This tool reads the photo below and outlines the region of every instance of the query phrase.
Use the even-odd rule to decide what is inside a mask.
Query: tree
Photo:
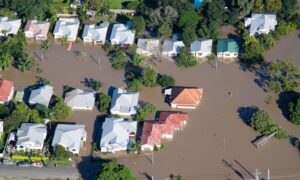
[[[197,64],[197,60],[190,52],[188,48],[184,47],[183,49],[182,47],[180,54],[179,52],[179,56],[176,58],[176,62],[177,66],[182,67],[186,67],[184,68],[196,66]]]
[[[130,145],[129,151],[133,152],[137,152],[139,155],[141,151],[141,143],[142,142],[138,141],[133,143]]]
[[[281,17],[286,20],[288,20],[292,18],[298,14],[298,10],[299,8],[297,4],[297,0],[282,0],[282,7],[280,12],[279,13],[280,17]]]
[[[171,6],[165,6],[156,9],[150,13],[149,17],[149,21],[148,22],[150,27],[159,27],[163,24],[165,23],[169,25],[170,25],[176,22],[178,17],[178,13],[176,9],[175,9]]]
[[[137,112],[136,119],[138,122],[142,122],[146,119],[148,115],[156,111],[156,107],[153,104],[146,102],[143,106],[139,107]]]
[[[263,46],[260,44],[256,38],[252,36],[248,36],[245,41],[244,44],[244,49],[240,56],[240,61],[245,64],[251,67],[255,67],[257,65],[262,63],[263,61],[265,51]]]
[[[131,62],[132,62],[133,65],[138,66],[142,65],[145,61],[145,59],[142,55],[136,54],[134,54]]]
[[[55,149],[51,157],[51,159],[59,161],[65,161],[72,157],[72,153],[66,150],[63,146],[59,145],[57,145],[56,144]]]
[[[153,69],[154,68],[148,67],[144,69],[142,73],[141,82],[142,82],[144,86],[149,87],[155,87],[157,84],[157,72]]]
[[[278,133],[274,136],[279,139],[284,139],[288,138],[288,135],[285,131],[278,127],[272,119],[268,112],[258,109],[253,115],[251,119],[251,127],[253,127],[253,129],[257,131],[263,135],[268,135],[272,133],[276,132]]]
[[[97,97],[97,102],[96,100],[98,109],[100,112],[105,112],[105,114],[108,110],[110,105],[111,99],[111,97],[103,93],[99,93],[99,95]]]
[[[72,109],[67,105],[66,105],[61,97],[57,97],[55,103],[54,107],[50,110],[53,112],[55,120],[63,120],[71,116],[72,114]]]
[[[172,34],[172,30],[169,24],[165,23],[164,23],[159,27],[158,32],[159,36],[163,37],[164,38],[169,38]]]
[[[298,87],[299,83],[300,71],[298,67],[290,60],[278,60],[275,62],[270,62],[268,66],[268,74],[270,78],[269,84],[269,89],[277,93],[281,91],[289,92],[294,90]]]
[[[186,46],[191,46],[189,45],[193,42],[197,39],[197,35],[194,28],[190,27],[185,27],[183,30],[183,39]]]
[[[300,125],[300,98],[299,98],[295,101],[297,102],[293,102],[289,103],[289,113],[290,113],[289,117],[289,121],[290,121],[295,124],[298,125]]]
[[[264,5],[263,0],[255,0],[254,4],[253,9],[255,12],[263,12],[264,10]]]
[[[10,114],[10,111],[8,107],[7,107],[2,104],[0,104],[0,118],[2,119],[6,117]]]
[[[178,26],[182,28],[187,27],[196,28],[198,23],[200,19],[200,17],[198,13],[192,8],[191,9],[187,9],[181,12],[179,18],[178,22]]]
[[[95,79],[91,79],[87,82],[87,86],[92,89],[96,91],[98,91],[103,85],[104,84],[100,81],[94,80]]]
[[[100,169],[96,178],[98,180],[134,180],[136,179],[131,171],[124,165],[118,164],[114,161],[106,163],[104,163],[101,169]]]
[[[259,38],[259,39],[260,44],[264,47],[265,50],[269,50],[271,48],[275,45],[275,40],[271,34],[262,34]]]
[[[6,70],[11,67],[13,61],[13,57],[8,53],[4,53],[6,54],[2,54],[0,57],[0,69],[2,70]]]
[[[44,60],[44,57],[48,51],[48,50],[50,46],[50,41],[48,40],[44,40],[41,45],[42,55],[42,60]]]
[[[272,12],[276,13],[280,11],[282,7],[282,1],[280,0],[269,0],[265,1],[265,7],[268,12]]]
[[[128,90],[136,92],[140,91],[141,89],[142,84],[140,80],[136,79],[134,79],[128,83]]]
[[[60,40],[62,45],[66,44],[68,41],[68,37],[67,36],[63,36]]]
[[[17,69],[18,69],[23,72],[27,70],[29,70],[33,67],[34,63],[34,61],[33,57],[25,53],[23,54],[19,57],[16,60],[15,58],[15,63],[17,67]]]
[[[138,35],[143,32],[145,31],[146,23],[143,17],[141,16],[134,16],[132,20],[133,24],[133,28],[136,32],[137,36]]]
[[[125,68],[127,59],[127,57],[122,50],[118,50],[114,52],[112,56],[113,60],[112,61],[112,67],[117,70],[119,70]]]
[[[170,75],[162,74],[164,75],[159,75],[158,78],[158,84],[163,87],[168,87],[173,86],[175,85],[175,81],[173,77],[169,76]]]
[[[86,0],[85,3],[88,9],[95,10],[95,11],[99,11],[105,6],[106,2],[106,0]]]

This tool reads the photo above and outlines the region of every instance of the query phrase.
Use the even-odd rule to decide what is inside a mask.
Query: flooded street
[[[286,140],[273,140],[259,150],[251,143],[258,135],[253,129],[245,124],[242,119],[246,118],[255,105],[268,111],[279,125],[293,135],[300,137],[300,128],[293,125],[285,119],[273,98],[270,104],[265,103],[268,95],[257,83],[254,73],[242,70],[238,63],[228,64],[218,63],[218,69],[208,63],[201,64],[194,68],[186,69],[177,68],[173,62],[165,60],[156,67],[159,73],[168,74],[174,77],[178,86],[192,86],[204,88],[203,100],[198,108],[193,111],[188,111],[189,119],[186,128],[176,134],[173,141],[164,143],[166,147],[154,154],[154,163],[152,163],[143,155],[133,158],[119,158],[118,161],[127,165],[134,171],[138,179],[146,179],[152,176],[156,179],[162,179],[171,175],[181,175],[188,179],[196,179],[215,180],[228,178],[235,179],[250,178],[256,168],[260,169],[265,177],[267,168],[271,168],[271,175],[275,176],[282,175],[289,175],[300,170],[300,163],[299,152]],[[43,61],[37,60],[42,71],[41,73],[31,72],[22,73],[12,69],[2,73],[2,77],[14,81],[17,90],[21,90],[26,87],[35,83],[39,77],[47,78],[54,87],[55,95],[61,96],[64,85],[87,89],[84,85],[84,80],[93,79],[103,82],[102,92],[107,93],[110,87],[125,87],[124,78],[124,71],[117,71],[112,69],[110,63],[102,49],[98,47],[85,47],[81,44],[74,44],[72,51],[66,51],[64,46],[57,44],[52,46]],[[99,128],[96,120],[99,114],[96,109],[92,112],[75,112],[68,122],[75,122],[87,125],[88,137],[87,144],[82,154],[84,160],[77,166],[84,179],[92,179],[101,165],[90,163],[88,156],[90,152],[92,140]],[[283,39],[265,56],[268,61],[277,58],[292,57],[300,67],[299,57],[300,41],[298,37],[300,30]],[[170,106],[164,103],[164,97],[161,93],[161,88],[145,88],[141,91],[140,100],[150,102],[156,105],[158,110],[171,110]],[[30,51],[40,55],[39,45],[30,45]],[[86,59],[77,55],[79,51],[87,53]],[[227,95],[231,92],[232,96]]]

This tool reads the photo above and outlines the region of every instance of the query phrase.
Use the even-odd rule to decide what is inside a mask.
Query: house
[[[7,17],[0,17],[0,36],[6,36],[11,35],[9,34],[15,35],[17,34],[21,26],[21,19],[10,19]]]
[[[130,29],[129,26],[128,26],[124,24],[114,24],[111,32],[110,41],[112,45],[132,45],[134,42],[135,34],[135,30]]]
[[[46,21],[30,20],[28,20],[25,27],[24,31],[25,35],[25,37],[30,38],[35,38],[37,40],[46,40],[47,38],[50,25],[50,23]]]
[[[30,123],[22,123],[20,128],[17,131],[17,135],[16,148],[18,151],[37,150],[42,150],[44,145],[44,140],[46,139],[47,133],[47,129],[46,125],[42,124]]]
[[[87,134],[85,129],[85,125],[71,124],[58,124],[55,130],[55,133],[53,138],[52,145],[54,148],[58,145],[60,145],[64,147],[67,150],[74,154],[79,155],[80,150],[83,145],[84,142],[86,142]]]
[[[185,127],[187,123],[188,117],[187,113],[178,112],[174,111],[170,111],[168,112],[160,112],[159,115],[159,120],[158,118],[159,123],[164,124],[172,124],[173,127],[175,131],[181,130]]]
[[[167,95],[167,102],[169,102],[172,108],[185,109],[196,109],[196,108],[200,103],[202,99],[203,93],[203,89],[201,88],[188,88],[176,87],[172,87],[174,88],[164,90],[166,95]]]
[[[213,40],[211,39],[207,39],[209,40],[195,40],[190,46],[191,53],[196,57],[201,58],[206,57],[210,55],[211,55],[212,51]]]
[[[48,85],[44,85],[36,89],[32,90],[29,99],[29,104],[32,105],[38,104],[45,105],[47,107],[48,107],[53,93],[53,87]]]
[[[107,32],[109,24],[108,22],[104,22],[98,25],[95,24],[87,25],[84,26],[84,30],[82,36],[84,42],[92,43],[93,42],[95,44],[105,44]]]
[[[74,110],[92,110],[94,106],[95,102],[95,92],[85,91],[84,91],[80,89],[75,89],[71,91],[66,93],[64,102]]]
[[[138,39],[137,47],[136,52],[138,54],[147,56],[156,55],[158,54],[159,50],[159,43],[160,43],[158,39]]]
[[[59,39],[65,37],[69,40],[67,41],[75,41],[77,36],[80,22],[79,21],[77,18],[58,18],[60,19],[56,22],[55,27],[53,34],[55,39]]]
[[[217,45],[217,57],[222,58],[234,58],[238,57],[239,49],[238,45],[236,41],[232,39],[225,39],[223,40],[218,40]]]
[[[177,56],[180,52],[181,49],[185,46],[183,42],[184,41],[172,40],[165,40],[163,46],[162,55],[166,56],[173,57]]]
[[[161,146],[161,133],[160,124],[156,122],[150,121],[145,121],[143,125],[142,135],[141,140],[141,150],[144,151],[150,151],[154,150],[155,147],[160,148]]]
[[[100,146],[101,152],[110,152],[114,153],[118,151],[125,151],[129,148],[132,143],[131,139],[130,141],[130,136],[135,136],[137,129],[137,121],[126,121],[122,118],[106,118],[104,124],[103,122],[102,130],[102,134],[100,142]]]
[[[122,116],[129,116],[133,115],[137,113],[138,101],[139,97],[139,93],[137,92],[127,92],[127,91],[120,88],[118,88],[114,90],[113,93],[110,110],[111,114],[114,114]]]
[[[14,90],[13,82],[8,80],[0,79],[0,104],[6,104],[13,98]]]
[[[276,15],[277,14],[260,14],[252,13],[251,17],[247,18],[245,18],[245,27],[250,27],[249,30],[250,35],[253,35],[268,34],[272,31],[274,31],[277,24]]]

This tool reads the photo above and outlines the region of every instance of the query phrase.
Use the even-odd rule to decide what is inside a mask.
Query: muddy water
[[[299,128],[289,123],[283,116],[274,102],[269,105],[265,105],[267,95],[255,82],[254,73],[242,71],[237,63],[227,65],[219,63],[217,71],[209,62],[190,69],[179,69],[171,61],[164,61],[157,67],[158,72],[172,75],[176,80],[177,86],[194,86],[204,88],[204,98],[198,109],[194,111],[188,111],[190,117],[186,128],[182,131],[177,133],[173,141],[165,143],[165,148],[155,153],[153,164],[143,156],[136,158],[119,158],[119,162],[127,164],[135,173],[139,179],[146,179],[145,173],[157,179],[162,179],[173,174],[180,174],[189,179],[223,179],[228,178],[237,179],[242,177],[249,178],[256,167],[265,170],[270,167],[274,175],[284,175],[300,169],[300,160],[297,151],[286,141],[272,141],[261,149],[259,151],[250,143],[258,134],[244,123],[239,116],[238,109],[249,107],[253,105],[261,107],[269,111],[278,123],[292,134],[300,137]],[[14,81],[18,90],[35,83],[37,77],[41,76],[51,81],[56,95],[61,95],[63,85],[69,85],[80,88],[87,89],[82,82],[86,77],[101,81],[105,84],[101,90],[105,92],[112,86],[121,87],[125,85],[123,81],[123,71],[116,71],[111,68],[109,62],[102,49],[94,47],[85,47],[79,44],[74,44],[72,51],[66,51],[65,46],[53,45],[43,61],[39,61],[39,66],[44,72],[40,73],[30,72],[23,74],[14,69],[2,73],[3,77]],[[87,156],[89,151],[95,129],[95,123],[98,113],[94,112],[76,112],[68,121],[86,124],[88,132],[88,142],[82,156]],[[166,105],[160,88],[143,88],[139,99],[155,104],[159,110],[170,110],[170,106]],[[87,161],[84,165],[83,170],[79,167],[84,179],[91,179],[99,167]],[[76,51],[83,51],[88,54],[86,59],[76,56]],[[31,51],[40,54],[39,45],[30,45]],[[281,54],[279,50],[271,54],[277,57],[274,53]],[[230,91],[233,97],[227,96]],[[232,164],[230,169],[227,164]],[[297,44],[299,41],[291,41]],[[154,115],[148,118],[154,119]],[[283,39],[280,43],[285,44]],[[98,61],[100,56],[100,66]]]

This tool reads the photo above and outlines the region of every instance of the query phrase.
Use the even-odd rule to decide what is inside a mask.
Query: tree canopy
[[[300,98],[299,98],[294,102],[290,102],[289,105],[289,114],[290,112],[289,118],[290,122],[291,122],[297,125],[300,125]]]
[[[101,169],[100,169],[96,178],[98,180],[134,180],[136,179],[130,169],[125,166],[126,165],[118,164],[114,161],[111,162],[105,163],[104,163]]]
[[[158,76],[156,71],[152,68],[150,67],[148,67],[144,69],[142,73],[141,82],[142,82],[144,86],[149,87],[153,87],[157,86],[157,76]]]
[[[103,93],[99,93],[98,97],[97,95],[97,101],[96,99],[98,110],[101,112],[107,112],[109,108],[111,100],[111,97]]]
[[[147,116],[155,111],[156,111],[156,106],[155,106],[152,104],[148,102],[145,103],[145,104],[138,108],[137,114],[136,116],[136,120],[139,122],[143,122],[147,117]]]

